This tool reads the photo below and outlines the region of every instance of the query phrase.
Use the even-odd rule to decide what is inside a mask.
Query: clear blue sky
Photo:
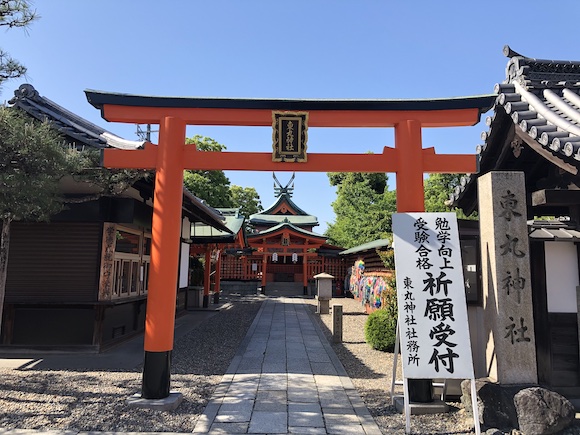
[[[277,1],[115,0],[49,0],[34,3],[41,17],[26,32],[18,29],[1,32],[0,46],[28,67],[28,78],[4,83],[0,98],[7,101],[21,83],[30,82],[41,94],[81,116],[127,139],[135,139],[136,126],[107,123],[86,100],[83,90],[89,89],[140,94],[213,97],[284,98],[375,98],[395,99],[436,98],[493,93],[494,84],[504,80],[507,61],[501,50],[506,43],[525,56],[547,59],[580,60],[580,32],[566,19],[580,16],[580,3],[576,0],[547,2],[538,0],[519,2],[493,1],[419,1],[311,0]],[[394,146],[392,129],[310,129],[308,147],[309,152],[381,152],[384,145]],[[294,201],[307,212],[317,215],[322,225],[315,230],[322,233],[334,217],[331,205],[336,195],[325,174],[298,173],[296,177]],[[188,128],[188,135],[200,134],[213,137],[232,151],[271,151],[271,128],[197,126]],[[434,146],[438,153],[474,153],[485,125],[481,123],[473,127],[423,130],[423,147]],[[272,175],[268,172],[226,172],[233,184],[256,187],[265,208],[274,201]],[[278,177],[284,184],[292,174],[279,172]],[[394,186],[394,174],[389,181]]]

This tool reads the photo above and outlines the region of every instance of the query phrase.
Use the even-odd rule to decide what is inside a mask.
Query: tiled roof
[[[571,226],[562,221],[534,221],[528,223],[529,233],[530,240],[556,241],[579,242],[580,240],[580,232],[576,230],[575,226]]]
[[[215,227],[202,222],[196,222],[191,224],[191,238],[194,243],[225,242],[234,242],[240,230],[242,230],[244,221],[245,221],[244,217],[232,216],[224,216],[225,220],[224,224],[230,232],[223,231],[215,228]]]
[[[580,167],[580,62],[547,60],[528,58],[517,53],[506,46],[503,53],[510,58],[506,68],[506,78],[503,83],[495,85],[496,100],[492,116],[487,117],[486,122],[489,128],[480,135],[484,143],[476,147],[479,165],[479,175],[498,168],[498,147],[507,147],[516,156],[526,144],[545,159],[576,176]],[[457,204],[468,189],[475,189],[474,182],[477,178],[477,174],[465,176],[450,199]],[[506,145],[500,139],[504,134],[508,124],[513,125],[523,141],[516,140]]]
[[[107,131],[100,127],[69,111],[51,100],[40,95],[36,89],[31,84],[23,84],[14,92],[15,96],[9,101],[9,104],[26,112],[33,117],[42,121],[49,120],[58,131],[69,138],[78,145],[85,145],[98,148],[112,147],[123,149],[137,149],[142,147],[145,142],[127,140]]]
[[[284,221],[287,220],[293,224],[304,226],[309,225],[314,226],[318,226],[318,221],[317,216],[309,215],[292,201],[288,193],[282,193],[270,207],[258,213],[252,214],[249,220],[251,224],[271,224],[275,225]],[[296,214],[271,214],[284,202],[288,204],[288,208],[293,210]]]
[[[379,239],[364,244],[353,247],[344,251],[340,252],[340,255],[346,255],[350,254],[357,253],[369,250],[383,248],[388,248],[390,245],[390,241],[387,239]]]
[[[289,215],[260,215],[259,217],[255,217],[251,218],[251,224],[273,224],[275,225],[282,222],[286,220],[292,223],[292,224],[304,226],[305,225],[318,225],[317,217],[313,216]]]
[[[266,235],[272,234],[278,231],[282,230],[286,228],[291,230],[296,233],[312,238],[316,238],[326,240],[326,236],[309,231],[305,230],[302,228],[298,227],[287,221],[286,221],[258,233],[248,235],[248,239],[256,238],[260,238]]]
[[[273,211],[279,207],[281,203],[286,202],[290,208],[294,210],[297,215],[310,216],[296,204],[291,200],[290,194],[286,193],[282,193],[271,206],[264,210],[258,213],[251,215],[249,219],[253,219],[254,217],[258,218],[265,215],[271,215]],[[311,216],[315,219],[317,217]]]

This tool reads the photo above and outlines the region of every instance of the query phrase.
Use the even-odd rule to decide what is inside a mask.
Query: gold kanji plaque
[[[307,156],[306,152],[307,146],[308,112],[272,112],[273,126],[273,161],[278,162],[288,161],[291,162],[307,162]]]

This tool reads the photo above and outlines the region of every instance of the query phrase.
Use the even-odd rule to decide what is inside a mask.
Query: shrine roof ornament
[[[284,194],[291,198],[294,190],[294,184],[293,182],[295,178],[296,173],[294,172],[292,176],[288,182],[284,187],[277,178],[273,171],[274,187],[274,193],[276,198]]]

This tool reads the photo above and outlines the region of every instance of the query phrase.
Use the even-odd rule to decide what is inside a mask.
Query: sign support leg
[[[411,430],[411,412],[409,399],[409,395],[408,380],[407,378],[403,376],[404,398],[404,409],[405,413],[406,425],[405,433],[409,434]]]
[[[399,352],[400,338],[400,334],[399,323],[397,319],[396,336],[393,360],[393,369],[392,376],[391,389],[390,393],[392,406],[395,402],[394,393],[396,381],[396,376],[398,360]]]
[[[471,394],[473,414],[475,430],[476,435],[480,435],[481,432],[479,418],[479,413],[477,401],[477,394],[476,389],[475,380],[473,377],[471,380]]]

